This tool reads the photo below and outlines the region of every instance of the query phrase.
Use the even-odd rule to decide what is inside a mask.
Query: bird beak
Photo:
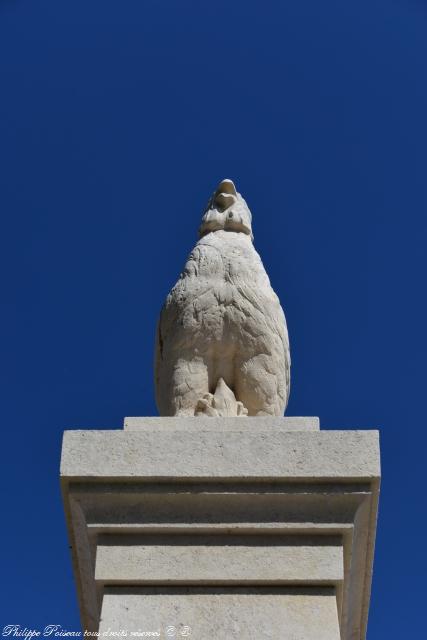
[[[237,196],[237,192],[234,183],[228,179],[224,179],[218,186],[214,196],[214,202],[221,210],[225,210],[234,203]]]

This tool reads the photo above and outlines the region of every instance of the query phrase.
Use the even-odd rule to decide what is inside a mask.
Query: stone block
[[[240,428],[231,431],[193,430],[165,431],[161,429],[150,429],[122,431],[66,431],[64,435],[61,474],[66,477],[83,479],[112,477],[116,479],[175,480],[224,480],[237,479],[241,481],[257,480],[302,479],[369,479],[379,476],[378,435],[377,431],[297,431],[293,432],[264,428],[246,429],[243,423]],[[199,422],[209,422],[212,418],[198,418]]]
[[[106,588],[102,610],[101,634],[110,630],[130,629],[139,630],[140,638],[155,637],[161,640],[188,638],[196,640],[267,640],[340,640],[340,633],[335,594],[331,589],[288,590],[281,588],[271,590],[260,588],[210,588],[138,589],[130,590]]]

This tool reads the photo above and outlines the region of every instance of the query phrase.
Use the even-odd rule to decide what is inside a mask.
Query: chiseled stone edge
[[[126,417],[124,420],[124,429],[129,430],[148,429],[197,431],[197,430],[220,431],[228,431],[236,429],[240,431],[242,428],[254,430],[273,429],[280,429],[286,431],[318,431],[320,427],[319,417],[282,417],[264,416],[262,417],[246,417],[242,425],[242,418],[236,417],[217,418],[213,417],[206,418],[196,417],[183,418],[177,417]]]
[[[107,584],[196,584],[200,585],[227,584],[282,584],[335,585],[344,579],[342,542],[339,537],[321,536],[287,536],[270,534],[254,536],[206,535],[195,535],[113,536],[102,536],[98,539],[95,570],[95,580]]]

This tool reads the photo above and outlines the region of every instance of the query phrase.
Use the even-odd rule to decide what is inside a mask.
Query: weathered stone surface
[[[152,429],[121,431],[65,431],[64,436],[63,456],[61,463],[61,472],[64,476],[83,478],[100,477],[160,479],[228,479],[237,478],[248,481],[256,479],[313,478],[333,479],[338,478],[370,478],[379,476],[378,431],[335,431],[289,432],[273,429],[248,429],[244,428],[245,421],[240,421],[243,426],[232,431],[167,431]]]
[[[142,536],[138,539],[121,536],[109,536],[100,540],[97,548],[95,578],[106,584],[132,583],[137,584],[233,584],[282,584],[336,585],[344,578],[342,545],[339,538],[293,536],[202,536],[157,536]]]
[[[126,628],[155,634],[161,640],[185,638],[206,640],[340,640],[340,636],[335,593],[327,589],[298,590],[251,588],[232,589],[220,588],[212,589],[188,588],[135,590],[131,593],[118,589],[107,589],[104,597],[100,632],[117,631]]]
[[[283,415],[288,400],[290,384],[290,360],[289,343],[285,317],[279,301],[271,286],[261,260],[252,243],[251,213],[246,203],[231,181],[223,180],[210,201],[200,227],[200,239],[191,253],[180,277],[167,298],[159,319],[156,349],[156,391],[158,408],[161,416],[240,416]]]

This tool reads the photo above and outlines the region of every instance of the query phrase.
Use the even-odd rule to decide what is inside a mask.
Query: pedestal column
[[[129,636],[170,638],[191,637],[201,640],[277,638],[281,640],[357,640],[365,637],[369,602],[380,471],[377,431],[320,431],[316,418],[128,418],[122,431],[65,431],[62,451],[61,478],[83,627],[91,631],[125,631]]]

